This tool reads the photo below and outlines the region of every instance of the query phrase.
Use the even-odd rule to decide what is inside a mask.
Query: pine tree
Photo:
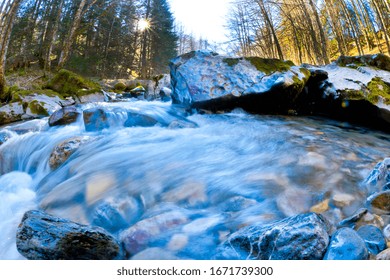
[[[177,47],[178,37],[174,31],[174,19],[167,0],[153,0],[151,7],[151,34],[150,38],[151,42],[150,49],[150,56],[151,74],[156,75],[166,73],[168,69],[169,60],[173,58],[177,55]]]

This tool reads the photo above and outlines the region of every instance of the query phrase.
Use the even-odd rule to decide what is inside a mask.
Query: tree
[[[8,97],[5,91],[5,69],[6,57],[10,38],[15,16],[19,7],[21,0],[7,0],[3,1],[0,7],[0,25],[1,29],[0,30],[0,101],[7,101]]]
[[[173,58],[177,55],[177,47],[178,37],[174,31],[174,20],[168,4],[167,0],[154,0],[151,7],[151,32],[150,38],[151,42],[150,49],[150,58],[151,74],[155,75],[168,72],[168,68],[169,60]]]

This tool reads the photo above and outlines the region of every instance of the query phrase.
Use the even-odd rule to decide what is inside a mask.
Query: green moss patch
[[[291,67],[296,65],[291,61],[285,61],[277,59],[268,59],[257,57],[247,57],[246,60],[250,62],[253,66],[255,66],[257,70],[262,72],[268,75],[273,73],[276,72],[284,72],[289,71]]]
[[[44,103],[36,100],[34,100],[28,104],[28,107],[32,113],[41,116],[47,116],[49,115],[47,111],[44,107]]]
[[[23,97],[26,96],[35,94],[44,95],[51,97],[59,97],[60,99],[64,99],[64,97],[60,94],[54,91],[49,89],[39,90],[23,90],[17,89],[11,93],[12,98],[12,102],[15,102],[22,101]]]
[[[125,91],[127,87],[124,83],[117,83],[114,87],[115,92],[120,93]]]
[[[386,83],[381,79],[377,77],[372,79],[368,86],[367,86],[369,90],[368,99],[371,102],[375,104],[379,102],[379,101],[381,97],[386,105],[390,105],[390,84]]]
[[[223,62],[227,64],[228,66],[233,67],[238,64],[240,60],[243,60],[239,58],[225,58],[224,57]]]
[[[343,90],[341,93],[344,98],[348,100],[362,100],[366,99],[365,95],[362,90],[357,90],[345,89],[347,90]]]
[[[84,78],[68,70],[62,69],[49,81],[46,87],[55,91],[59,93],[64,97],[73,96],[82,96],[98,92],[102,89],[99,84],[92,81]]]

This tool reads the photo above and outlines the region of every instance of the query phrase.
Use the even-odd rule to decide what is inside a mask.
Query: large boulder
[[[366,56],[346,57],[340,57],[339,60],[329,65],[320,67],[305,66],[312,72],[316,70],[327,72],[328,78],[321,83],[318,89],[321,95],[321,100],[317,99],[315,104],[311,104],[310,109],[317,114],[324,114],[337,119],[350,121],[367,126],[384,130],[390,131],[390,74],[389,70],[390,58],[384,55],[370,55]]]
[[[318,260],[323,258],[329,243],[329,237],[331,228],[329,224],[321,215],[311,213],[291,217],[269,225],[256,225],[245,227],[234,233],[219,247],[217,257],[219,259],[248,259],[271,260]]]
[[[17,231],[16,241],[18,250],[25,258],[33,260],[74,260],[78,259],[91,260],[104,260],[119,259],[123,257],[120,245],[115,239],[102,228],[83,225],[49,215],[41,211],[33,211],[26,212]]]
[[[103,109],[99,108],[91,108],[83,111],[83,115],[84,123],[86,131],[98,131],[109,128],[110,126],[107,116],[106,112]]]
[[[173,102],[197,108],[207,109],[215,111],[240,107],[248,111],[258,113],[287,113],[295,108],[294,100],[299,96],[310,76],[310,72],[306,68],[295,66],[292,62],[273,59],[264,59],[256,57],[242,58],[232,58],[205,51],[195,51],[178,57],[171,61],[170,65],[171,73],[172,96]]]

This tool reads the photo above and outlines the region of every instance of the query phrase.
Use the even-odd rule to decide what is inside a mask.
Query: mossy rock
[[[48,116],[49,114],[47,110],[45,109],[44,104],[43,102],[40,102],[36,100],[34,100],[29,103],[27,108],[30,109],[31,113],[40,116]]]
[[[356,69],[357,68],[363,66],[368,66],[377,68],[383,70],[390,71],[390,57],[386,55],[382,54],[377,54],[375,55],[353,56],[341,56],[337,59],[336,64],[343,67],[348,67]]]
[[[56,97],[56,96],[63,100],[64,98],[62,95],[50,89],[32,90],[23,90],[17,89],[17,90],[12,92],[11,97],[12,95],[12,102],[16,102],[24,100],[23,99],[23,97],[30,95],[37,94],[41,95],[45,95],[49,97]]]
[[[285,61],[277,59],[271,59],[256,57],[246,57],[244,58],[225,58],[224,57],[223,62],[227,64],[228,66],[233,67],[238,64],[238,63],[244,59],[248,61],[254,66],[255,66],[257,70],[262,72],[266,74],[267,75],[277,72],[284,72],[289,71],[291,67],[296,65],[291,61]],[[305,75],[306,77],[306,72]]]
[[[115,92],[119,92],[118,93],[125,91],[127,87],[125,84],[120,82],[121,83],[117,83],[114,87]]]
[[[68,70],[62,69],[49,81],[46,87],[60,93],[63,97],[76,96],[80,97],[81,96],[87,95],[98,92],[102,89],[99,84],[92,81],[84,78]]]
[[[390,105],[390,84],[389,84],[385,82],[380,78],[376,77],[371,80],[367,87],[369,89],[368,100],[372,103],[376,104],[377,103],[382,99],[382,100],[386,105]]]
[[[347,100],[365,100],[366,98],[366,96],[362,90],[358,90],[346,89],[340,92],[344,99]]]
[[[247,57],[246,60],[250,62],[253,66],[255,66],[257,70],[262,72],[268,75],[273,73],[276,72],[284,72],[289,71],[291,67],[296,65],[291,61],[285,61],[277,59],[268,59],[257,57]]]
[[[227,64],[228,66],[233,67],[239,63],[240,60],[241,62],[242,58],[225,58],[224,57],[223,62]]]

